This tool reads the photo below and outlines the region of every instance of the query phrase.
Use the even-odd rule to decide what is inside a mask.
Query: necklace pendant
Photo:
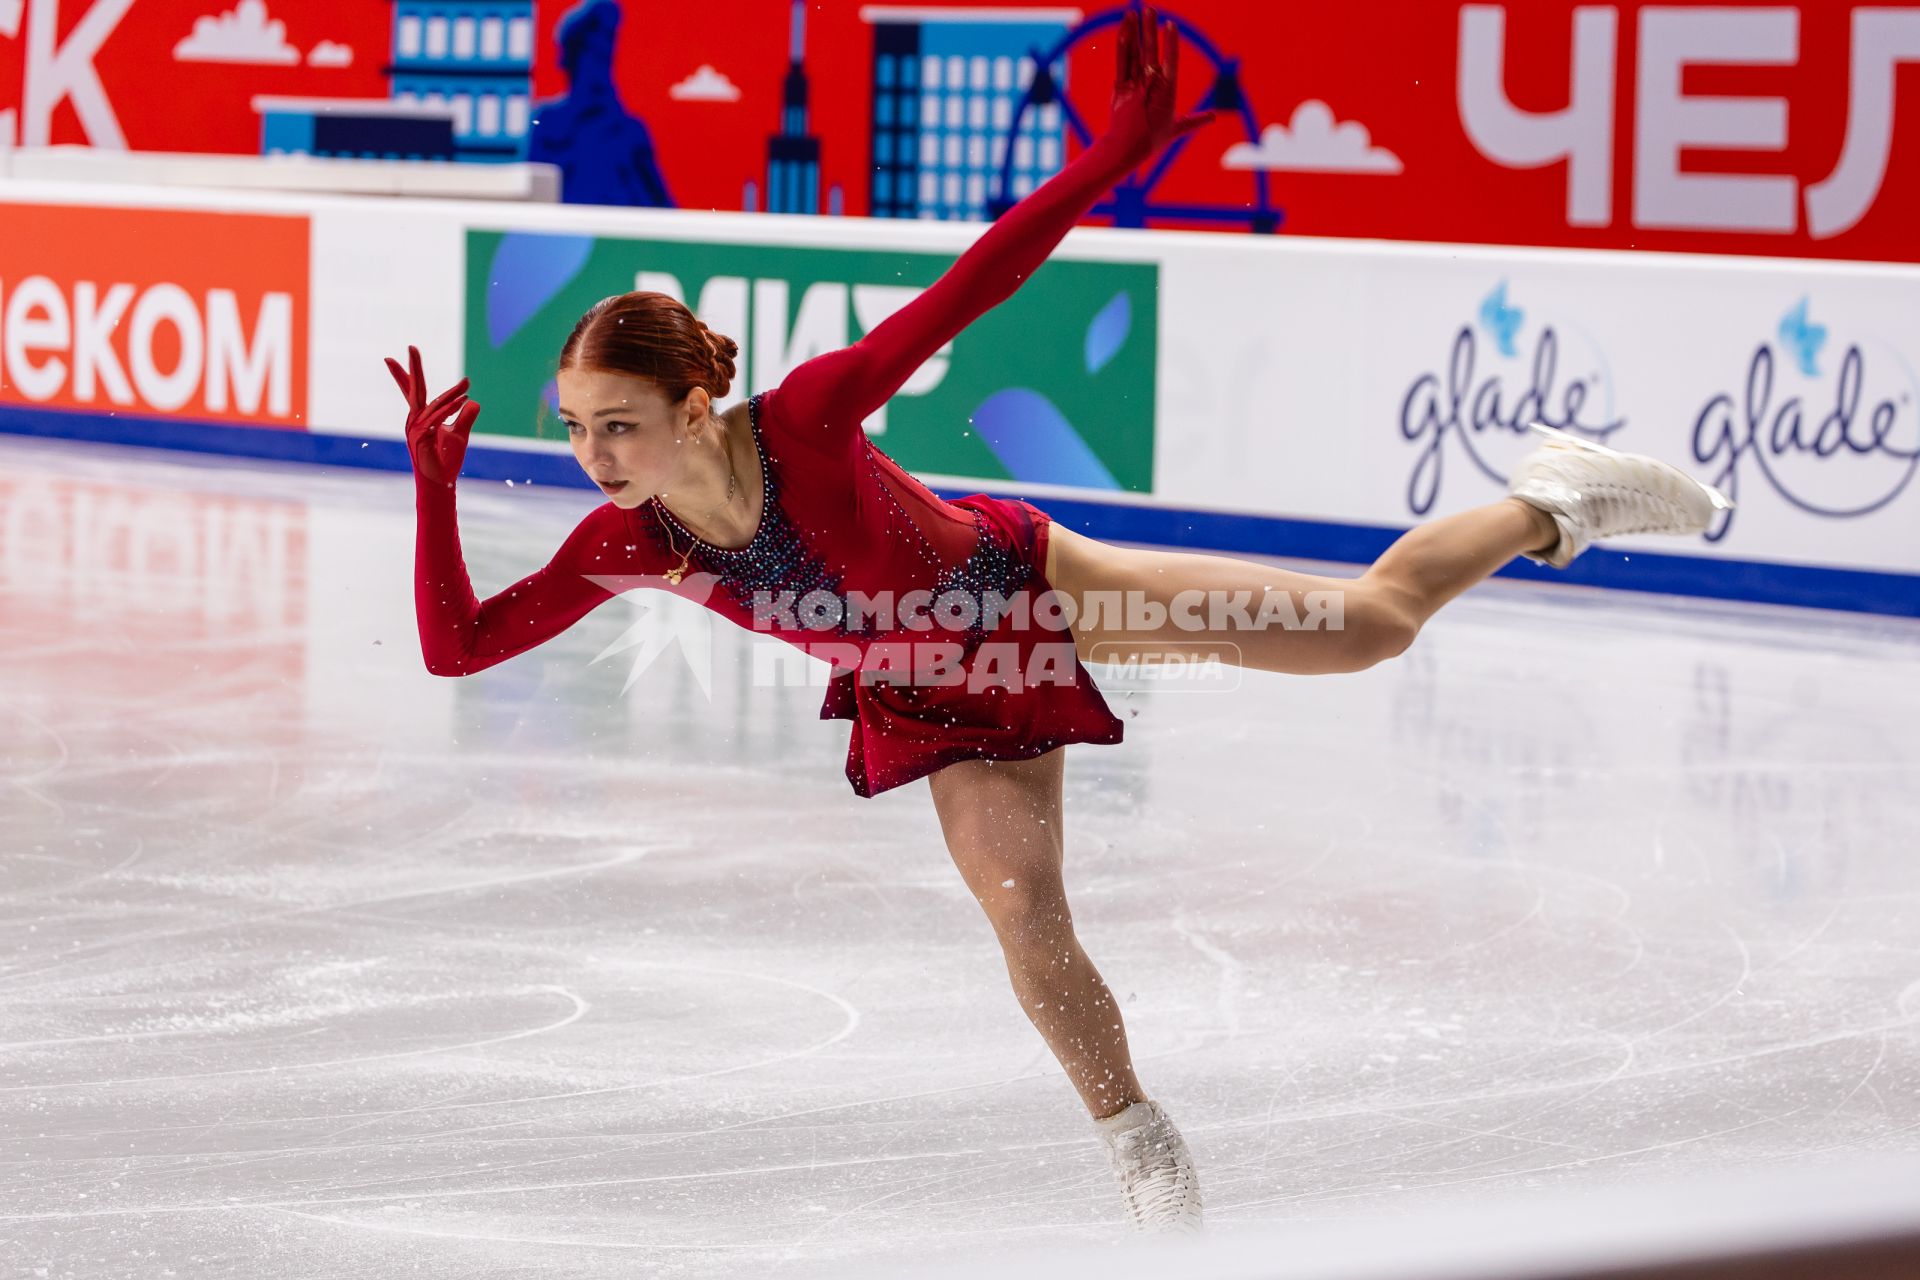
[[[681,581],[685,571],[684,567],[677,567],[666,570],[664,575],[667,581],[673,585],[678,585]]]

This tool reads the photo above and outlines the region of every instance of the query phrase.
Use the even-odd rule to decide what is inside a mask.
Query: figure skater
[[[835,660],[822,717],[854,720],[845,771],[856,793],[868,798],[925,776],[950,856],[996,930],[1017,999],[1089,1109],[1136,1229],[1190,1231],[1201,1225],[1201,1196],[1188,1145],[1135,1075],[1118,1004],[1078,941],[1062,883],[1064,744],[1121,742],[1123,729],[1080,663],[1094,655],[1226,653],[1242,667],[1297,674],[1359,671],[1402,653],[1438,608],[1518,555],[1562,567],[1595,539],[1629,533],[1700,533],[1725,498],[1672,467],[1554,432],[1517,468],[1509,498],[1412,529],[1355,579],[1312,576],[1222,555],[1127,549],[1057,527],[1033,504],[978,494],[942,501],[868,440],[861,425],[916,369],[976,317],[1010,296],[1113,183],[1210,117],[1176,111],[1178,41],[1173,26],[1144,8],[1120,23],[1111,120],[1105,133],[980,236],[936,283],[853,345],[803,362],[776,387],[720,414],[712,406],[732,385],[738,348],[668,296],[640,291],[602,300],[577,322],[558,359],[559,408],[579,464],[611,500],[588,513],[545,567],[484,602],[475,599],[461,554],[453,492],[477,410],[463,381],[429,402],[417,349],[408,370],[387,362],[410,404],[406,435],[417,478],[416,609],[427,669],[446,677],[482,671],[549,639],[616,594],[595,576],[690,593],[689,571],[704,575],[703,605],[738,623],[805,647],[830,635],[860,658],[903,629],[849,624],[837,607],[855,593],[924,593],[983,608],[954,607],[954,646],[967,673],[995,646],[1025,662],[1050,641],[1068,650],[1053,679],[1005,684],[875,680],[855,661]],[[1134,629],[1081,607],[1069,638],[1014,610],[989,618],[983,605],[1026,589],[1082,604],[1099,592],[1170,607],[1183,592],[1227,592],[1294,618],[1334,592],[1343,603],[1341,626],[1289,626],[1197,632],[1175,623]],[[803,623],[794,609],[760,609],[774,595],[832,605]]]

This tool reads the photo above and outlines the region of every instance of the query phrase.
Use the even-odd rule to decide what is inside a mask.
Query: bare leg
[[[1449,601],[1520,554],[1551,547],[1559,540],[1559,530],[1547,513],[1514,497],[1415,527],[1393,543],[1364,573],[1363,579],[1400,594],[1422,624]]]
[[[1509,498],[1419,526],[1405,534],[1357,579],[1310,575],[1225,555],[1122,548],[1052,525],[1047,560],[1049,582],[1079,605],[1073,641],[1083,661],[1117,661],[1136,654],[1203,656],[1251,668],[1299,674],[1359,671],[1403,652],[1427,620],[1447,602],[1518,555],[1553,545],[1560,535],[1548,516],[1518,499]],[[1256,615],[1273,591],[1290,595],[1290,613],[1310,622],[1331,596],[1339,599],[1338,625],[1195,629],[1190,606],[1187,626],[1176,621],[1175,604],[1237,597]],[[1168,611],[1165,622],[1153,627],[1122,627],[1088,607],[1091,592],[1137,596]],[[1211,616],[1203,603],[1198,615],[1203,623]]]
[[[953,861],[988,917],[1000,941],[1017,1000],[1062,1065],[1092,1116],[1105,1118],[1146,1097],[1134,1073],[1122,1018],[1110,991],[1076,937],[1063,886],[1063,780],[1064,748],[1027,761],[960,761],[933,774],[928,781]]]

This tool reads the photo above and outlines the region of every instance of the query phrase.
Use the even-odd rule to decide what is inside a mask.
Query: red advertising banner
[[[445,111],[462,158],[533,158],[562,166],[569,200],[686,208],[983,219],[1055,170],[1103,123],[1119,3],[875,3],[864,0],[410,0],[324,4],[291,0],[0,0],[0,145],[71,142],[165,150],[251,151],[264,147],[259,99],[395,101],[389,131],[408,113]],[[1184,90],[1221,114],[1164,167],[1141,175],[1095,219],[1134,226],[1439,241],[1920,261],[1920,1],[1800,0],[1795,3],[1367,0],[1335,5],[1176,0],[1160,7],[1182,32]]]
[[[0,145],[84,144],[148,151],[259,153],[262,121],[252,106],[255,95],[383,97],[393,4],[368,0],[0,0]]]
[[[0,403],[167,415],[304,427],[307,405],[309,225],[304,217],[216,214],[188,211],[0,203]]]
[[[1182,80],[1195,102],[1210,101],[1222,114],[1152,184],[1144,225],[1248,230],[1265,194],[1285,234],[1920,261],[1920,6],[1823,0],[1789,4],[1499,3],[1394,0],[1332,5],[1245,4],[1242,0],[1181,0],[1161,7],[1184,34]],[[768,191],[774,141],[801,71],[810,137],[818,141],[822,212],[838,188],[844,213],[869,212],[877,156],[878,46],[889,27],[910,26],[923,43],[964,43],[967,28],[1006,22],[1008,48],[1063,46],[1052,73],[1074,115],[1096,130],[1104,116],[1116,6],[807,4],[798,63],[790,7],[759,0],[714,0],[698,6],[626,5],[612,64],[622,102],[644,124],[673,205],[741,209],[746,183]],[[595,4],[544,0],[535,92],[555,97],[571,90],[555,35]],[[940,110],[952,85],[927,86],[924,106]],[[1015,30],[1028,14],[1054,18],[1028,24],[1038,41]]]

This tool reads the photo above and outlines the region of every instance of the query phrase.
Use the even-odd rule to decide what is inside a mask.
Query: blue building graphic
[[[527,158],[534,31],[534,0],[394,0],[389,99],[366,100],[259,97],[253,104],[263,118],[261,151],[267,155],[297,154],[347,158],[411,160],[512,161]]]
[[[1058,44],[1082,17],[1079,9],[943,8],[866,5],[860,15],[875,28],[869,200],[874,217],[981,220],[987,218],[992,180],[1011,154],[1011,186],[1016,198],[1030,192],[1064,164],[1064,124],[1060,103],[1050,100],[1023,113],[1015,130],[1016,107],[1028,96],[1042,52]],[[1065,89],[1065,67],[1060,68],[1050,98]]]
[[[768,213],[820,213],[820,140],[810,133],[809,87],[804,65],[806,0],[792,0],[790,15],[790,42],[789,67],[783,83],[780,132],[769,139],[767,206]]]
[[[392,59],[388,72],[393,100],[403,104],[444,105],[451,110],[457,158],[468,160],[520,160],[526,157],[529,128],[534,26],[533,0],[395,0]]]
[[[353,159],[452,161],[457,157],[451,117],[445,110],[407,106],[388,100],[345,100],[259,96],[253,100],[254,109],[262,116],[262,155],[301,155]]]

